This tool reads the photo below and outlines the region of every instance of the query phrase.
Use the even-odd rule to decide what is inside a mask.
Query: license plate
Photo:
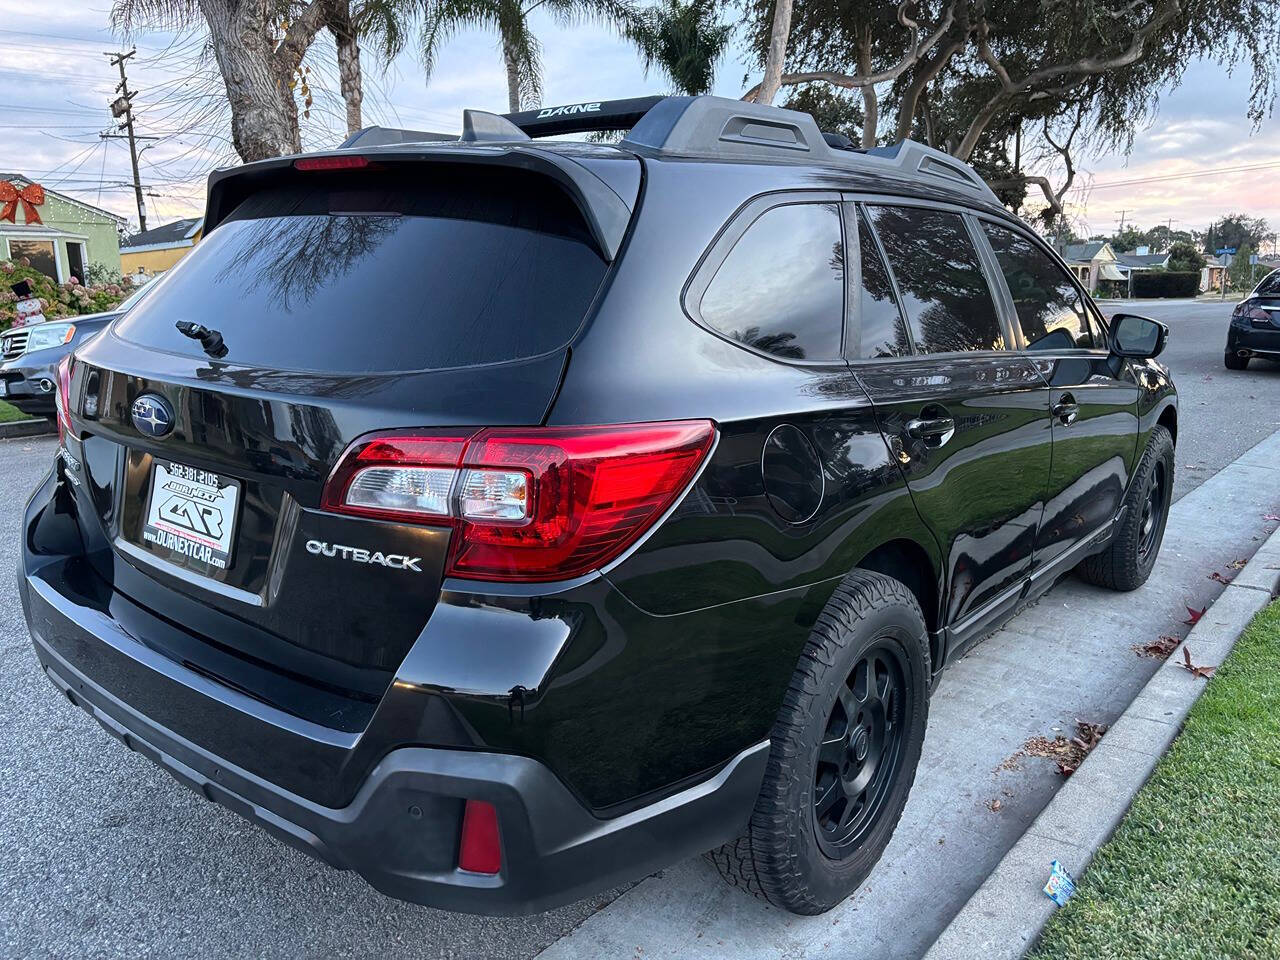
[[[230,562],[234,541],[240,486],[238,481],[206,470],[168,461],[155,460],[153,466],[149,499],[142,536],[144,542],[167,551],[180,563],[184,557],[212,571],[225,570]]]

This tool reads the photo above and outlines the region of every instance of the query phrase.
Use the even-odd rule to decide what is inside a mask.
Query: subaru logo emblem
[[[139,432],[149,437],[160,438],[168,434],[173,428],[174,416],[172,408],[166,399],[156,394],[143,394],[134,401],[131,408],[132,421]]]

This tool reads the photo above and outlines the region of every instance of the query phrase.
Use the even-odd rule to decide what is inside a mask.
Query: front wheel
[[[709,854],[725,880],[796,914],[817,914],[832,908],[858,889],[880,857],[901,817],[919,760],[926,726],[930,664],[927,630],[917,600],[903,583],[882,574],[857,570],[836,589],[802,653],[772,734],[772,747],[764,782],[745,835]]]
[[[1118,591],[1134,590],[1146,582],[1153,568],[1161,545],[1171,503],[1174,478],[1174,447],[1171,433],[1162,426],[1155,426],[1152,431],[1127,495],[1124,517],[1106,549],[1084,560],[1077,570],[1086,581]]]

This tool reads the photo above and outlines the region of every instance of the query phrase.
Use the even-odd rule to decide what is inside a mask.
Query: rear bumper
[[[40,350],[29,355],[23,355],[0,366],[0,381],[4,381],[5,388],[0,398],[26,412],[36,414],[53,413],[55,409],[56,357],[51,364],[47,362],[50,354],[58,351]]]
[[[325,729],[294,719],[189,669],[129,635],[105,605],[77,594],[78,559],[57,559],[25,550],[18,586],[37,657],[52,683],[125,745],[151,759],[197,793],[244,816],[286,842],[339,869],[354,869],[379,891],[397,898],[451,910],[490,914],[528,913],[550,908],[653,871],[734,838],[746,825],[762,780],[768,753],[767,741],[740,752],[708,779],[614,818],[593,815],[546,765],[529,757],[476,750],[404,745],[382,755],[344,806],[325,806],[193,742],[123,698],[121,691],[162,690],[186,712],[228,724],[265,747],[272,757],[290,756],[289,740],[296,740],[296,756],[309,756]],[[497,875],[480,875],[456,868],[463,806],[467,799],[487,801],[498,810],[503,866]]]
[[[1226,349],[1230,353],[1243,353],[1247,356],[1256,356],[1280,359],[1280,329],[1273,326],[1255,326],[1250,323],[1246,325],[1234,322],[1229,330]]]

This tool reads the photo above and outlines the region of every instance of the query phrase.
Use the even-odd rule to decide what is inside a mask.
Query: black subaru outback
[[[142,304],[70,358],[59,373],[60,458],[25,510],[21,594],[39,660],[53,684],[118,738],[200,793],[396,898],[483,914],[540,910],[710,849],[725,875],[791,911],[817,913],[839,902],[868,874],[898,822],[920,758],[930,693],[942,667],[1068,571],[1121,591],[1144,583],[1160,548],[1174,477],[1177,395],[1157,356],[1168,332],[1153,321],[1121,315],[1108,327],[1069,272],[963,163],[912,142],[858,152],[801,113],[707,97],[583,104],[505,117],[468,111],[461,138],[370,128],[336,151],[253,163],[211,176],[203,241]],[[534,141],[532,136],[629,128],[619,144]]]

